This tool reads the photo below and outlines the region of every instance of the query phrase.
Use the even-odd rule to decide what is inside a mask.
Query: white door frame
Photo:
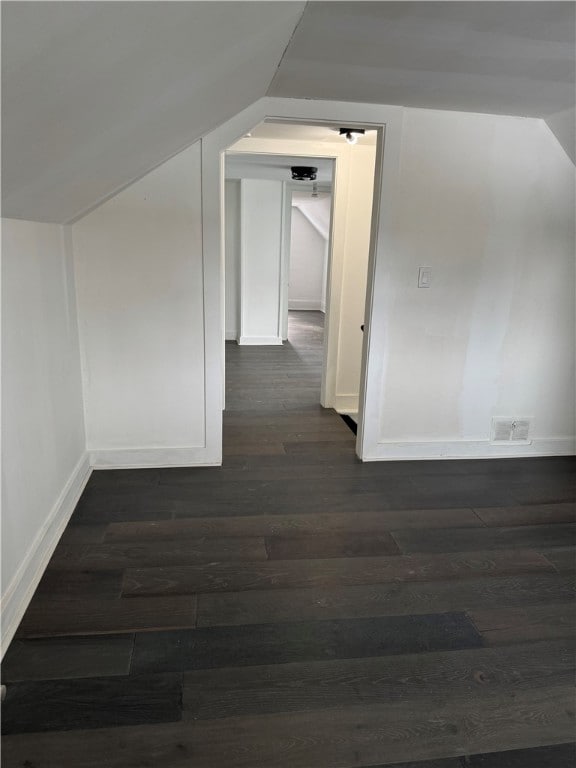
[[[378,142],[366,301],[358,430],[356,452],[361,459],[375,455],[379,441],[381,418],[381,387],[387,359],[385,317],[386,303],[388,296],[386,274],[387,249],[392,246],[392,205],[398,180],[403,108],[368,104],[270,98],[266,97],[256,102],[202,139],[202,196],[203,202],[202,233],[203,237],[205,378],[206,401],[205,428],[207,455],[222,460],[222,414],[224,387],[224,250],[223,246],[224,152],[252,128],[267,118],[295,122],[370,126],[386,136]]]

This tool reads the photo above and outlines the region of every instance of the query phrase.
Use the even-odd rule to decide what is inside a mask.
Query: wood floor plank
[[[299,454],[314,453],[318,451],[348,455],[354,455],[355,451],[355,442],[350,432],[350,438],[345,440],[333,441],[309,441],[305,442],[299,441],[287,441],[283,443],[286,454]]]
[[[103,543],[107,528],[107,525],[79,525],[77,526],[68,526],[60,539],[59,545],[64,546],[71,546]]]
[[[459,758],[445,758],[447,759],[430,760],[413,762],[414,761],[389,764],[386,768],[464,768]],[[378,766],[366,766],[362,768],[383,768],[385,767],[381,764]]]
[[[196,626],[196,597],[192,596],[162,598],[141,598],[126,600],[104,600],[87,598],[67,599],[34,598],[27,611],[17,633],[17,638],[85,635],[149,631],[163,629],[189,628]]]
[[[377,533],[353,534],[349,533],[296,536],[275,536],[267,537],[265,542],[268,555],[271,560],[326,558],[368,557],[399,554],[400,550],[392,537],[388,532]]]
[[[511,750],[503,752],[493,752],[481,755],[475,755],[462,760],[462,768],[573,768],[576,763],[576,744],[571,743],[556,745],[536,747],[530,749]]]
[[[204,594],[198,596],[198,626],[217,626],[264,623],[312,619],[351,618],[480,610],[499,608],[521,608],[532,605],[569,602],[574,600],[574,589],[560,576],[548,574],[525,576],[473,579],[458,581],[402,582],[330,588],[286,589]]]
[[[70,637],[24,640],[17,640],[12,643],[2,661],[2,678],[4,684],[18,681],[35,681],[70,678],[105,677],[129,674],[134,641],[132,633],[125,635],[107,635],[103,637]]]
[[[121,591],[123,575],[123,570],[117,569],[104,572],[97,572],[86,570],[80,566],[74,566],[74,574],[72,578],[69,573],[57,569],[57,563],[60,558],[61,547],[58,547],[48,569],[44,574],[35,593],[36,596],[45,596],[50,598],[63,597],[74,597],[81,598],[85,597],[106,599],[119,598]]]
[[[554,567],[543,556],[529,550],[522,551],[408,556],[395,556],[272,561],[248,563],[209,563],[192,566],[176,566],[168,568],[130,568],[125,571],[122,595],[126,597],[141,595],[170,595],[269,589],[306,588],[374,584],[407,581],[428,581],[434,579],[463,579],[485,574],[496,575],[555,572]]]
[[[543,548],[575,546],[576,540],[576,524],[558,524],[554,525],[520,526],[514,527],[474,529],[475,530],[453,528],[448,531],[434,531],[400,530],[392,533],[401,550],[406,553],[429,552],[462,552],[481,549],[498,549],[529,548],[538,550]]]
[[[476,508],[475,511],[482,521],[491,526],[505,527],[519,525],[535,525],[542,524],[547,525],[555,523],[572,523],[576,521],[576,503],[558,503],[515,507],[493,508]]]
[[[180,721],[182,713],[181,703],[182,691],[180,675],[165,674],[160,675],[41,681],[14,683],[9,686],[2,708],[2,734],[103,728]]]
[[[556,548],[548,550],[543,550],[542,553],[554,566],[557,571],[562,574],[573,574],[576,570],[576,549],[572,548]]]
[[[216,669],[188,672],[184,674],[183,701],[184,717],[195,719],[210,719],[281,712],[288,712],[371,704],[415,701],[419,707],[426,698],[431,709],[445,705],[451,697],[469,695],[476,698],[499,691],[504,695],[512,692],[572,684],[576,670],[575,643],[572,639],[497,648],[482,648],[435,653],[269,665],[265,666]]]
[[[496,607],[467,611],[470,617],[488,645],[498,645],[538,640],[575,636],[576,620],[576,607],[574,602],[567,602],[506,608],[504,609]]]
[[[399,527],[432,528],[473,526],[482,527],[482,523],[470,509],[435,509],[429,510],[389,510],[377,512],[360,511],[353,515],[346,513],[326,513],[279,515],[261,515],[230,517],[200,517],[174,520],[113,523],[106,528],[105,542],[136,541],[157,541],[208,536],[269,536],[356,533],[376,534],[390,531]]]
[[[147,672],[174,671],[273,664],[284,665],[291,662],[299,662],[439,651],[479,647],[484,643],[473,625],[461,612],[349,620],[297,622],[248,626],[219,627],[169,632],[146,633],[136,635],[131,669],[138,673]]]
[[[37,768],[136,768],[148,765],[168,765],[172,768],[189,768],[193,759],[194,768],[338,768],[357,768],[402,762],[446,758],[454,756],[541,746],[543,741],[548,745],[565,743],[571,739],[573,731],[574,703],[572,688],[549,688],[544,690],[522,691],[506,698],[499,694],[478,700],[457,698],[449,705],[432,712],[402,704],[387,704],[315,711],[313,716],[308,712],[164,724],[55,733],[25,734],[5,737],[3,753],[4,768],[21,768],[27,762]]]
[[[205,538],[189,538],[183,541],[147,541],[135,543],[117,543],[93,544],[75,548],[59,547],[51,561],[51,568],[56,570],[75,571],[79,569],[95,571],[114,571],[131,567],[160,567],[164,565],[184,565],[215,561],[255,561],[266,560],[267,552],[263,538],[249,537],[219,538],[213,537]]]

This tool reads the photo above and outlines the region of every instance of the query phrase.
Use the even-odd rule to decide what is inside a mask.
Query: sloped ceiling
[[[2,2],[3,113],[2,128],[3,216],[64,223],[74,219],[267,93],[274,96],[382,103],[429,108],[548,117],[560,141],[570,141],[570,115],[574,105],[574,2],[308,2],[241,2]]]
[[[3,111],[2,130],[2,215],[48,222],[69,222],[264,95],[305,5],[300,2],[2,2]]]
[[[273,96],[356,101],[440,109],[542,117],[573,107],[575,99],[575,4],[571,2],[314,2],[308,4],[269,90]]]

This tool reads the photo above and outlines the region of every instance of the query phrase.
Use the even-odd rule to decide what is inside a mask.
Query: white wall
[[[235,180],[226,180],[225,185],[225,334],[227,340],[236,340],[239,335],[239,314],[240,310],[239,291],[240,269],[240,182]]]
[[[282,344],[282,335],[280,309],[281,301],[281,257],[283,232],[282,228],[284,185],[281,181],[244,179],[240,182],[241,188],[241,253],[240,276],[240,344]]]
[[[204,422],[204,338],[200,144],[195,144],[73,225],[73,235],[82,351],[88,449],[95,466],[139,466],[168,464],[190,464],[206,461]]]
[[[298,206],[293,204],[291,219],[291,239],[289,273],[288,309],[320,310],[325,312],[325,263],[327,255],[327,241],[318,231]]]
[[[89,475],[89,467],[86,453],[73,268],[67,229],[58,225],[2,219],[2,511],[2,645],[4,649],[12,636]]]
[[[569,452],[574,446],[574,167],[543,122],[539,120],[406,109],[404,118],[399,192],[392,205],[391,244],[381,286],[376,285],[375,302],[381,305],[379,321],[387,330],[385,372],[380,388],[379,446],[373,457],[487,455]],[[532,444],[512,447],[490,443],[491,422],[494,417],[532,418]],[[430,289],[417,289],[418,266],[430,266],[434,272]]]

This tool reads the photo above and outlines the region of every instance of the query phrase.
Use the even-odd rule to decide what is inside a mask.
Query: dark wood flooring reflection
[[[3,768],[384,768],[572,768],[576,764],[574,688],[574,462],[571,458],[477,461],[359,463],[354,456],[354,434],[336,414],[319,408],[322,326],[319,312],[290,313],[290,342],[282,347],[227,347],[227,400],[223,467],[94,472],[4,660]]]

